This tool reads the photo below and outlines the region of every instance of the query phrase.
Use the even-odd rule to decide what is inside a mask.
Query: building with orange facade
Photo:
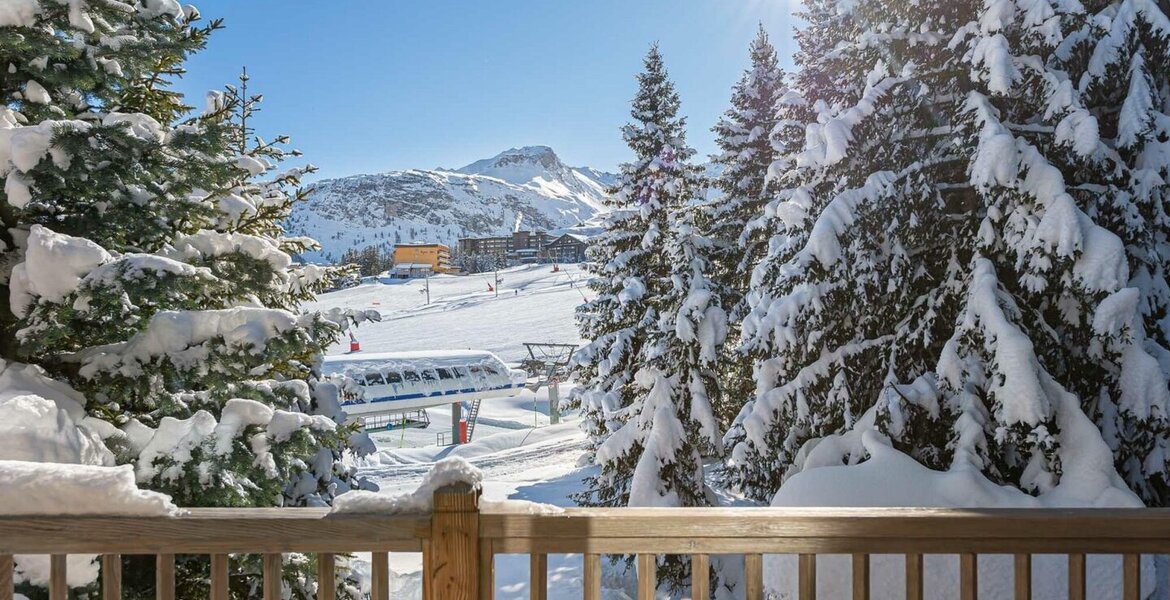
[[[430,265],[432,272],[437,274],[454,272],[450,264],[450,250],[448,246],[436,243],[412,243],[408,244],[397,244],[394,251],[394,264]]]

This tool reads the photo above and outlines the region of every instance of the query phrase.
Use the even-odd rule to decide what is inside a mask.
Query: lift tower
[[[522,362],[522,366],[528,373],[530,379],[534,379],[535,383],[529,383],[528,388],[535,392],[542,386],[548,386],[549,394],[549,416],[551,424],[557,424],[560,420],[559,395],[558,384],[566,379],[569,373],[569,364],[573,354],[578,347],[574,344],[552,343],[524,343],[530,356]]]

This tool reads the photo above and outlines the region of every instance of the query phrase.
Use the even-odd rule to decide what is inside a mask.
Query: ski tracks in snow
[[[588,448],[587,440],[581,435],[574,435],[521,446],[466,458],[474,465],[483,471],[484,481],[505,482],[522,482],[531,480],[534,473],[553,467],[563,466],[565,473],[577,468],[578,459]],[[377,483],[384,492],[412,491],[418,487],[426,473],[430,471],[436,461],[451,455],[459,455],[458,446],[451,446],[438,453],[434,461],[399,464],[369,464],[360,466],[358,474]]]

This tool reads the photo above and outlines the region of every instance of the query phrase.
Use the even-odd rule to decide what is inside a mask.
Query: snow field
[[[522,427],[480,437],[480,424],[475,440],[463,446],[389,448],[375,435],[379,451],[359,462],[359,472],[379,485],[382,493],[394,498],[410,498],[411,502],[422,501],[414,496],[414,489],[431,489],[426,481],[437,462],[452,458],[464,459],[482,473],[482,507],[495,502],[519,500],[559,506],[575,506],[569,495],[580,489],[581,481],[592,469],[578,467],[586,447],[586,440],[573,413],[565,415],[562,424],[532,428],[530,399],[527,391],[524,397],[501,399],[495,406],[485,399],[481,409],[481,416],[489,416],[499,423]],[[549,560],[549,598],[581,598],[583,565],[581,555],[550,555]],[[529,560],[527,556],[498,556],[496,562],[496,592],[498,598],[529,598]],[[390,564],[394,597],[421,598],[421,554],[391,553]],[[357,571],[369,575],[369,554],[359,554]],[[547,396],[542,388],[538,415],[547,411]],[[338,496],[337,503],[342,506],[347,495]]]
[[[306,310],[326,310],[334,308],[380,311],[383,322],[363,324],[353,332],[364,352],[473,349],[492,351],[506,362],[516,362],[527,356],[523,342],[577,343],[581,341],[574,322],[574,310],[590,292],[585,286],[586,274],[577,265],[561,265],[559,272],[553,273],[551,265],[531,265],[501,270],[499,294],[487,290],[494,282],[494,273],[461,276],[443,275],[388,284],[369,284],[321,295],[316,303],[305,305]],[[330,355],[348,352],[348,339],[330,348]],[[427,306],[425,290],[429,284],[431,303]]]

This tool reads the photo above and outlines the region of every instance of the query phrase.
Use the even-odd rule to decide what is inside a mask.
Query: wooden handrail
[[[371,552],[373,559],[371,600],[385,600],[389,595],[388,552],[422,552],[424,595],[428,600],[468,600],[492,597],[495,554],[531,553],[530,569],[537,588],[547,586],[548,553],[584,553],[585,598],[600,598],[601,554],[634,554],[642,587],[655,585],[656,554],[692,555],[694,586],[699,591],[707,584],[709,554],[745,554],[745,590],[749,599],[762,598],[762,554],[799,555],[799,598],[816,599],[817,554],[852,554],[854,598],[869,598],[870,554],[904,554],[908,598],[930,598],[931,591],[923,588],[923,554],[957,555],[962,598],[976,598],[978,553],[1014,554],[1017,598],[1031,593],[1031,554],[1061,554],[1069,556],[1069,584],[1074,596],[1085,587],[1085,554],[1124,554],[1124,598],[1138,598],[1141,565],[1140,554],[1170,554],[1170,509],[991,510],[945,509],[791,509],[767,508],[667,509],[576,509],[534,514],[526,507],[493,506],[481,511],[478,492],[463,484],[436,491],[433,514],[386,516],[375,514],[331,514],[325,509],[196,509],[177,517],[0,517],[0,600],[12,599],[12,554],[47,554],[53,556],[50,598],[62,598],[67,554],[103,554],[103,597],[112,599],[120,596],[120,554],[152,554],[158,556],[159,599],[172,599],[174,554],[211,554],[213,599],[226,599],[229,554],[264,554],[264,597],[279,598],[280,553],[320,553],[321,600],[332,600],[334,553]],[[533,598],[544,598],[543,589],[533,588]],[[650,597],[651,588],[642,590],[639,597]]]
[[[390,517],[373,514],[330,514],[328,509],[301,508],[229,509],[190,509],[189,514],[175,517],[112,517],[90,516],[0,517],[0,554],[186,554],[328,552],[421,552],[421,540],[429,535],[430,519],[428,515]]]
[[[689,555],[692,560],[692,597],[708,598],[708,554],[743,554],[745,558],[744,591],[747,600],[764,599],[762,554],[799,554],[798,597],[802,600],[817,599],[817,554],[852,554],[852,599],[870,600],[870,554],[900,554],[905,556],[906,600],[922,600],[933,596],[925,584],[923,554],[956,555],[960,572],[959,598],[976,600],[978,588],[977,554],[1014,554],[1014,587],[1016,600],[1029,600],[1032,592],[1031,554],[1067,554],[1069,599],[1085,600],[1085,554],[1123,554],[1122,592],[1124,600],[1139,600],[1142,554],[1170,554],[1170,509],[1054,509],[776,508],[688,508],[568,509],[554,514],[531,514],[526,507],[488,509],[479,515],[481,549],[487,549],[480,568],[491,572],[493,555],[523,553],[542,556],[552,553],[584,553],[584,600],[600,600],[600,555],[605,554],[636,554],[640,598],[653,598],[655,555]],[[481,585],[483,599],[492,599],[493,587]],[[545,581],[534,572],[531,582]]]
[[[572,553],[579,552],[685,554],[694,552],[810,554],[895,553],[955,554],[968,553],[1170,553],[1170,509],[931,509],[863,508],[795,509],[779,508],[629,508],[625,509],[577,508],[558,514],[530,514],[521,510],[493,510],[480,513],[480,537],[491,540],[496,553]]]

